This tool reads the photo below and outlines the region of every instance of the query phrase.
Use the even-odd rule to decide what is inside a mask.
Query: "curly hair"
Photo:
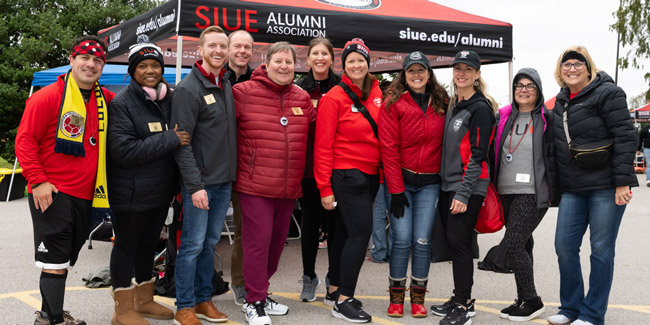
[[[427,69],[429,75],[425,91],[428,94],[435,111],[440,114],[445,114],[449,103],[449,96],[446,90],[438,83],[432,69]],[[402,94],[409,88],[406,82],[405,72],[403,69],[396,78],[391,83],[384,98],[385,105],[387,110],[400,99]]]

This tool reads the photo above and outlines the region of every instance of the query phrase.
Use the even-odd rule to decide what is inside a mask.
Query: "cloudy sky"
[[[473,14],[507,22],[513,25],[513,74],[521,68],[530,67],[537,69],[542,78],[544,96],[547,100],[558,93],[559,87],[554,78],[554,71],[557,58],[564,49],[573,45],[582,45],[587,48],[599,69],[603,70],[614,78],[616,67],[617,34],[608,28],[615,20],[612,13],[618,9],[619,0],[526,0],[522,1],[502,0],[435,0],[436,3]],[[495,64],[482,67],[482,75],[489,86],[489,92],[502,105],[509,103],[508,64]],[[625,91],[630,98],[641,94],[648,86],[643,77],[644,71],[650,70],[650,60],[645,60],[645,68],[637,70],[632,68],[619,72],[618,83]],[[439,80],[447,84],[451,82],[451,69],[435,69]],[[621,55],[629,49],[621,48]]]

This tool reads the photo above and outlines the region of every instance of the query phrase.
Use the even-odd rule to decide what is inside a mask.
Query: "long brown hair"
[[[430,99],[435,111],[440,114],[444,114],[446,112],[449,101],[449,96],[446,90],[438,83],[433,70],[428,69],[429,76],[427,82],[425,93],[429,94]],[[400,99],[402,94],[409,88],[406,82],[405,72],[403,69],[396,78],[391,83],[384,98],[384,102],[387,110]]]

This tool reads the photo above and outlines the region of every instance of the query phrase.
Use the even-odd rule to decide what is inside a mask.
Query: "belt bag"
[[[573,144],[568,131],[567,113],[566,110],[563,114],[563,124],[569,150],[579,168],[586,169],[597,169],[606,166],[609,162],[611,149],[613,142],[611,138],[585,144]]]

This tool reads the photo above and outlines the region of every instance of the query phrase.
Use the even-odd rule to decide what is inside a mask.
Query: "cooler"
[[[12,186],[11,192],[9,196],[9,200],[13,200],[18,199],[24,197],[24,193],[27,182],[22,173],[22,169],[17,168],[15,172],[14,180]],[[7,200],[7,194],[9,189],[9,185],[11,181],[12,173],[12,169],[8,168],[0,168],[0,202],[3,202]]]

